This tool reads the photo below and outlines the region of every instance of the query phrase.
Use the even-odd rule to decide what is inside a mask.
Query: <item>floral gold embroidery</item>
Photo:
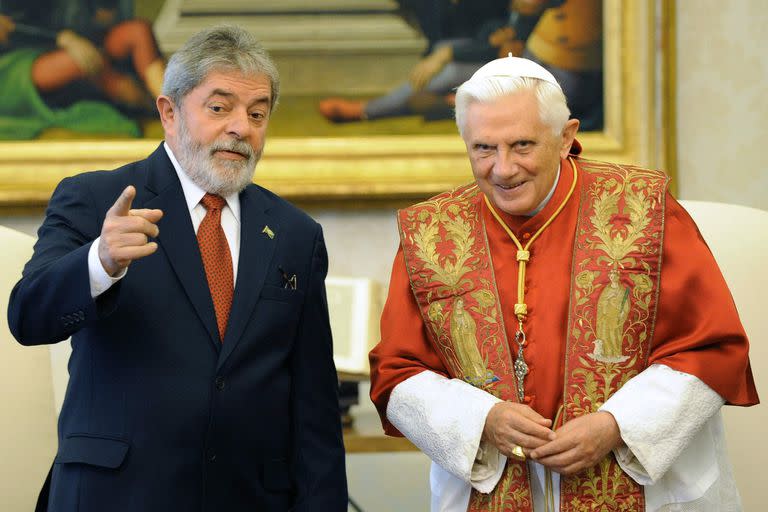
[[[631,167],[583,161],[591,176],[582,196],[574,257],[574,273],[569,320],[569,337],[566,355],[565,420],[597,411],[607,399],[646,366],[655,317],[663,228],[663,197],[667,179],[660,173]],[[644,509],[643,490],[620,469],[613,456],[609,455],[595,467],[563,480],[561,507],[562,512],[595,510],[635,511]]]
[[[666,179],[658,172],[581,160],[582,176],[579,223],[577,228],[565,356],[564,420],[595,412],[617,390],[646,366],[655,318],[663,227],[663,197]],[[442,195],[400,212],[399,218],[404,256],[414,295],[421,309],[432,342],[452,375],[505,400],[516,400],[517,389],[496,286],[479,205],[482,196],[476,186],[470,185]],[[638,512],[645,509],[642,489],[623,472],[611,455],[592,468],[574,476],[561,478],[561,512],[592,510]],[[494,492],[486,495],[472,491],[468,512],[533,512],[527,463],[510,459]]]
[[[479,201],[482,197],[476,186],[472,185],[437,197],[401,212],[399,219],[406,266],[414,293],[426,322],[433,343],[449,367],[451,374],[504,400],[514,399],[517,393],[512,366],[512,359],[506,337],[484,227],[479,214]],[[525,462],[510,461],[499,484],[491,495],[472,494],[470,511],[483,510],[533,512]]]

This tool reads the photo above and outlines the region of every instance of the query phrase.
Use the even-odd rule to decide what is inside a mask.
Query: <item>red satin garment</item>
[[[648,364],[660,363],[679,371],[695,375],[723,397],[728,404],[745,406],[759,403],[748,358],[748,341],[725,281],[711,253],[690,216],[671,196],[667,193],[661,283],[657,320]],[[524,355],[530,371],[526,379],[526,402],[543,416],[553,419],[562,399],[564,375],[564,358],[573,249],[578,210],[579,183],[564,210],[530,247],[531,258],[527,266],[525,302],[529,305],[525,327],[528,343]],[[371,352],[371,397],[379,412],[386,432],[391,435],[402,435],[386,420],[385,413],[390,393],[397,384],[427,369],[448,377],[447,370],[432,347],[417,304],[411,291],[401,247],[394,260],[388,297],[381,320],[381,341]],[[517,248],[483,203],[483,213],[508,339],[512,342],[517,324],[513,310],[517,297]],[[552,198],[540,213],[531,218],[500,214],[523,245],[552,214],[563,200],[572,182],[572,170],[569,162],[563,161],[558,185]]]

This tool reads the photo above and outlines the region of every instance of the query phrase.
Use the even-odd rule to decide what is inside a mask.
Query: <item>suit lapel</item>
[[[157,195],[145,203],[144,207],[161,209],[164,213],[163,218],[158,223],[160,233],[157,239],[158,244],[165,253],[187,296],[204,325],[216,350],[221,349],[213,305],[204,271],[197,241],[182,189],[175,171],[162,145],[147,160],[147,179],[146,188]]]
[[[241,219],[240,253],[238,263],[238,272],[232,308],[230,312],[225,338],[219,360],[219,369],[240,341],[260,295],[280,234],[276,220],[270,216],[266,203],[267,199],[256,186],[250,186],[240,195]],[[263,232],[265,226],[269,226],[274,234],[274,239]]]

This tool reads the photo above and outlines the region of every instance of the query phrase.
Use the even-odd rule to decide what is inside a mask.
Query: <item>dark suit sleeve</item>
[[[328,261],[321,230],[318,225],[306,299],[300,322],[292,359],[293,377],[292,407],[294,422],[294,475],[297,491],[296,511],[318,511],[331,512],[347,510],[347,492],[344,451],[340,420],[337,376],[333,360],[332,343],[324,281],[327,273]]]
[[[88,265],[88,254],[92,241],[99,236],[101,221],[91,200],[87,186],[76,178],[67,178],[60,183],[50,200],[45,219],[38,231],[38,237],[31,260],[25,265],[22,278],[13,289],[9,302],[8,320],[11,331],[16,339],[24,345],[49,344],[64,340],[105,313],[104,306],[110,303],[115,291],[108,292],[107,296],[97,302],[91,298]]]

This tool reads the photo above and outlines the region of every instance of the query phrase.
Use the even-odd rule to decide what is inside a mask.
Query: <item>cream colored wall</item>
[[[768,210],[768,166],[765,155],[768,130],[768,57],[766,53],[768,18],[768,4],[763,0],[744,0],[725,2],[721,0],[677,0],[677,113],[679,173],[679,195],[685,199],[730,202]]]

